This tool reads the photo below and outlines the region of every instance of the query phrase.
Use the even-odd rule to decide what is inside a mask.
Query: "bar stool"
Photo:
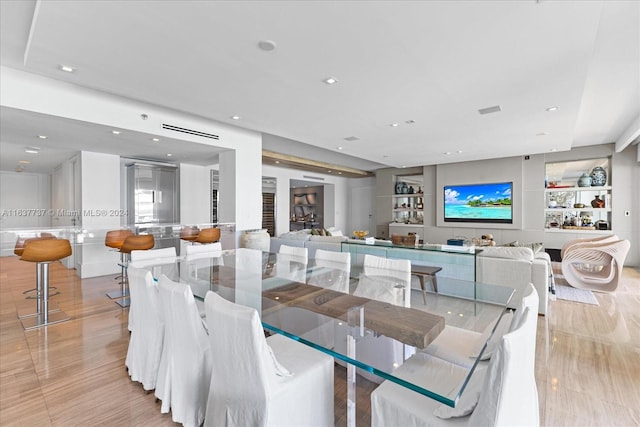
[[[215,227],[213,228],[209,228],[203,229],[199,232],[197,237],[194,241],[195,243],[206,244],[217,242],[220,238],[221,233],[219,228]]]
[[[120,249],[122,255],[126,256],[125,261],[121,264],[123,268],[123,277],[121,291],[122,296],[127,297],[115,302],[123,308],[130,306],[130,300],[129,296],[127,272],[128,260],[132,250],[148,250],[153,248],[155,244],[154,235],[131,235],[125,239],[123,244]]]
[[[25,239],[18,236],[14,249],[14,254],[21,257],[24,250],[24,245],[31,241],[37,240],[52,239],[56,238],[52,233],[42,232],[39,237]],[[39,296],[31,296],[27,294],[29,294],[36,291],[41,288],[40,283],[41,279],[39,273],[40,270],[37,270],[36,284],[36,288],[32,288],[22,292],[25,295],[27,295],[27,299],[37,299]],[[19,318],[26,317],[36,314],[36,313],[30,311],[23,314],[19,313]],[[56,291],[56,287],[50,287],[49,290],[52,291]],[[49,293],[49,296],[52,296],[58,293],[57,292]]]
[[[63,239],[35,239],[25,243],[20,260],[36,263],[36,275],[38,279],[37,298],[37,307],[35,315],[20,319],[25,330],[28,330],[51,324],[62,322],[71,319],[66,314],[60,311],[50,313],[49,308],[49,264],[54,261],[58,261],[71,255],[72,251],[69,240]]]
[[[121,275],[114,279],[121,279],[122,290],[108,292],[107,295],[110,299],[120,298],[127,295],[123,294],[124,290],[125,270],[125,254],[119,250],[123,245],[126,238],[130,236],[134,235],[133,231],[125,229],[116,230],[108,231],[105,236],[105,245],[120,252],[120,257]]]
[[[200,232],[199,228],[196,226],[183,226],[180,231],[180,239],[192,243],[197,239]]]

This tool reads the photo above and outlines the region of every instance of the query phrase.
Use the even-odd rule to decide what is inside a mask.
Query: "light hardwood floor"
[[[129,336],[127,328],[128,313],[106,297],[104,292],[117,289],[116,281],[110,276],[80,280],[73,270],[67,270],[59,264],[53,264],[51,270],[51,286],[56,286],[60,293],[52,298],[72,317],[71,321],[28,332],[23,331],[16,312],[35,305],[34,300],[26,300],[22,292],[32,287],[35,280],[35,266],[12,257],[0,258],[0,425],[7,426],[166,425],[174,425],[169,414],[160,414],[160,405],[151,393],[145,393],[139,385],[130,380],[124,366]],[[635,426],[640,425],[640,270],[626,267],[621,285],[614,294],[596,294],[599,306],[557,300],[550,302],[549,315],[538,318],[538,332],[536,370],[542,424],[548,426]],[[358,425],[367,426],[370,422],[368,396],[375,385],[362,379],[358,393]],[[336,365],[336,425],[345,425],[344,390],[344,370]]]

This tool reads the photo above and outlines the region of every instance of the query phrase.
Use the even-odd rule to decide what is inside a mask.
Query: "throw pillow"
[[[525,247],[530,248],[533,252],[534,254],[539,252],[541,251],[543,247],[543,243],[539,242],[529,243],[520,243],[517,241],[513,241],[515,242],[511,242],[504,245],[502,246],[513,247]]]
[[[314,228],[315,229],[311,229],[311,234],[314,235],[320,235],[319,230]]]
[[[484,380],[486,373],[486,368],[478,368],[473,373],[455,408],[444,405],[439,405],[434,412],[434,415],[442,419],[461,417],[471,414],[477,405]]]
[[[325,231],[325,235],[328,236],[332,236],[332,233],[327,229],[323,230]]]

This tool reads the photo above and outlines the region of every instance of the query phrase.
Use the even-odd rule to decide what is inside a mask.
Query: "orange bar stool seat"
[[[202,229],[195,240],[195,243],[206,244],[212,243],[216,242],[220,240],[221,233],[219,228],[216,227],[212,228]]]
[[[54,239],[56,238],[53,234],[45,232],[41,232],[39,237],[30,238],[26,239],[19,237],[16,242],[14,249],[14,254],[18,256],[22,256],[24,249],[25,245],[29,242],[37,240],[50,239]],[[37,269],[36,287],[23,291],[23,294],[28,295],[26,298],[29,299],[38,299],[38,296],[31,296],[30,294],[33,292],[40,292],[37,290],[41,289],[41,284],[40,269]],[[19,318],[31,316],[38,313],[28,312],[23,314],[19,312]],[[57,294],[55,286],[48,289],[55,292],[48,295],[50,296]]]
[[[155,240],[153,235],[131,235],[124,240],[124,242],[120,248],[120,253],[124,255],[130,255],[131,251],[136,250],[147,250],[152,249],[155,245]],[[129,262],[128,259],[122,264],[124,271],[122,285],[120,293],[120,297],[126,297],[121,300],[116,301],[117,304],[124,308],[129,306],[130,302],[128,284],[128,280],[126,270]],[[119,297],[113,297],[108,294],[109,297],[113,299]]]
[[[69,240],[52,238],[46,238],[44,239],[28,239],[29,241],[25,242],[21,257],[21,260],[36,263],[36,273],[39,278],[39,286],[37,290],[37,310],[35,315],[27,317],[21,319],[23,326],[26,330],[32,329],[68,320],[70,319],[66,314],[60,311],[50,313],[49,306],[49,263],[68,257],[72,254],[72,250]]]
[[[125,268],[126,262],[125,255],[120,249],[127,237],[135,235],[132,230],[125,229],[108,231],[105,236],[105,246],[117,250],[120,254],[120,260],[121,274],[114,279],[117,280],[122,280],[118,283],[122,286],[125,279]],[[122,290],[115,291],[107,292],[107,296],[112,299],[116,298],[120,298],[124,296]]]

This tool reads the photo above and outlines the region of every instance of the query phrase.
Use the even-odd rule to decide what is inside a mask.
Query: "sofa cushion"
[[[310,239],[311,234],[311,230],[306,230],[295,231],[284,233],[278,237],[281,239],[296,240],[306,241]]]
[[[515,242],[511,242],[504,245],[502,246],[509,247],[527,247],[531,249],[534,253],[535,254],[539,253],[542,249],[543,247],[543,243],[539,242],[529,243],[521,243],[517,241],[513,241]]]
[[[477,255],[480,257],[505,258],[510,259],[524,260],[527,261],[532,261],[534,257],[533,251],[529,248],[525,247],[483,247],[481,252]]]
[[[343,236],[327,236],[311,235],[309,239],[311,241],[330,243],[339,243],[347,240],[347,238]]]

